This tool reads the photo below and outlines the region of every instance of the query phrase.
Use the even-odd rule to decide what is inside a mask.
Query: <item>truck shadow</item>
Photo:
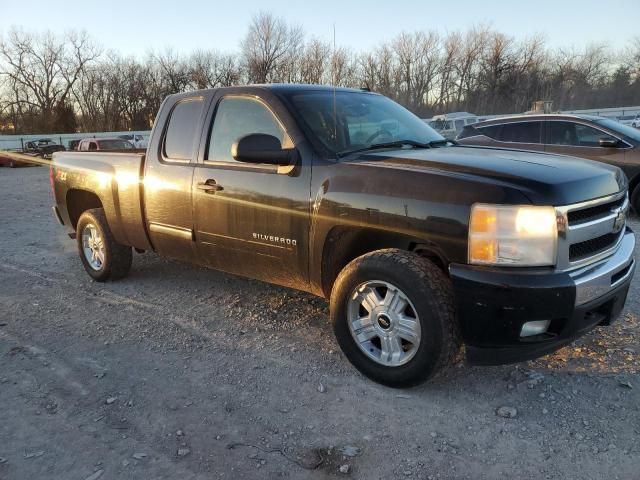
[[[223,317],[226,327],[259,333],[277,332],[288,336],[306,350],[338,350],[328,318],[328,301],[310,294],[203,268],[161,259],[154,255],[145,255],[137,258],[130,280],[139,288],[151,289],[145,298],[160,294],[164,290],[181,289],[189,294],[194,301],[190,309],[193,313],[215,306],[219,314],[205,323],[202,327],[214,329],[221,328],[219,323]],[[640,320],[635,313],[637,300],[630,293],[629,304],[616,323],[608,327],[599,327],[571,344],[554,353],[536,360],[517,364],[521,369],[550,373],[578,375],[613,375],[636,374],[640,371]],[[464,364],[459,368],[454,368],[446,376],[452,375],[462,382],[469,381],[465,377],[481,375],[490,377],[501,371],[512,371],[514,366],[498,367],[471,367]],[[427,388],[431,389],[437,384],[446,385],[447,379],[433,381]]]

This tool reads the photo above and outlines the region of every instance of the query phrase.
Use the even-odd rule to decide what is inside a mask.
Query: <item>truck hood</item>
[[[453,146],[429,149],[397,149],[378,152],[368,152],[351,161],[362,164],[418,172],[429,172],[445,175],[475,177],[477,181],[497,183],[518,190],[528,198],[532,204],[545,205],[566,205],[614,194],[627,188],[627,179],[619,168],[598,162],[562,155],[548,154],[516,150],[465,146]]]

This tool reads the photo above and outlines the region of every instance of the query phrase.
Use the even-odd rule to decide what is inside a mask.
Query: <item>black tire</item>
[[[460,350],[461,345],[458,325],[455,316],[453,296],[450,280],[437,266],[427,259],[416,254],[396,249],[385,249],[366,254],[350,262],[340,273],[333,287],[330,302],[330,316],[336,338],[343,352],[356,368],[367,377],[379,383],[392,387],[400,388],[415,386],[432,377],[446,366],[453,364]],[[349,298],[359,285],[374,280],[387,282],[396,286],[408,297],[417,312],[423,334],[416,352],[407,363],[397,366],[389,366],[383,365],[368,357],[360,348],[351,334],[348,322],[348,308]]]
[[[635,187],[635,188],[631,194],[630,200],[631,206],[634,211],[636,215],[640,215],[640,184]]]
[[[104,282],[108,280],[116,280],[122,278],[127,275],[132,264],[132,251],[131,247],[120,244],[116,242],[106,220],[106,216],[102,208],[87,210],[81,214],[77,224],[76,233],[78,252],[84,267],[88,274],[95,280],[99,282]],[[104,242],[104,261],[99,269],[93,268],[86,257],[83,248],[83,233],[87,224],[91,224],[95,226]]]

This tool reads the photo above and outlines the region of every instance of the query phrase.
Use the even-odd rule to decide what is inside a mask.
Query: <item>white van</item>
[[[478,121],[478,117],[474,114],[466,112],[454,112],[435,116],[427,123],[439,133],[447,139],[455,139],[465,126],[479,122]]]

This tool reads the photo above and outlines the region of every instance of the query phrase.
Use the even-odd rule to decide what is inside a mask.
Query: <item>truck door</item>
[[[193,239],[192,180],[202,128],[204,111],[207,98],[200,95],[179,97],[166,100],[175,102],[164,106],[154,128],[162,128],[161,132],[153,132],[145,163],[144,186],[144,208],[150,240],[155,250],[161,255],[187,261],[195,261],[197,257]]]
[[[234,160],[231,153],[232,144],[241,137],[255,133],[269,134],[278,138],[284,148],[295,147],[283,123],[266,102],[254,95],[228,94],[217,99],[213,104],[202,162],[196,167],[193,180],[195,238],[201,262],[222,270],[288,286],[304,289],[308,281],[309,194],[311,169],[309,156],[299,155],[297,165],[285,168],[267,164],[244,163]]]

